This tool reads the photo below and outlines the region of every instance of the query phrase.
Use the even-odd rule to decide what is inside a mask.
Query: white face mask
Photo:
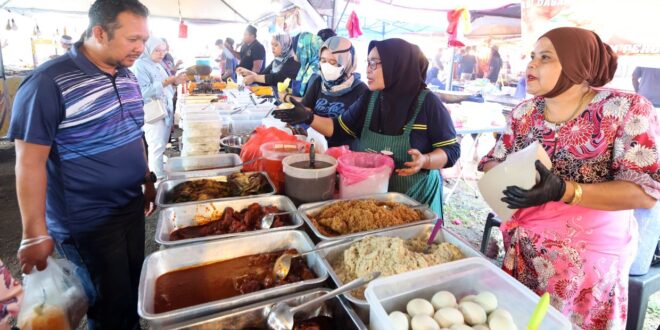
[[[320,66],[323,76],[324,77],[326,81],[334,81],[342,77],[343,73],[343,68],[341,67],[335,66],[331,64],[326,62],[327,63],[321,63]]]

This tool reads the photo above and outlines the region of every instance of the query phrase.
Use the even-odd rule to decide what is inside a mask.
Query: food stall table
[[[456,136],[476,135],[472,144],[466,153],[469,157],[475,152],[478,141],[487,134],[498,133],[504,132],[506,127],[506,122],[502,104],[491,102],[478,103],[474,102],[465,101],[458,104],[446,104],[447,108],[450,112],[456,131]],[[444,202],[448,202],[454,193],[460,182],[465,182],[477,196],[476,188],[466,182],[471,174],[473,178],[476,173],[468,173],[464,161],[460,159],[456,162],[457,172],[457,180],[444,192]],[[459,142],[463,139],[459,137]]]

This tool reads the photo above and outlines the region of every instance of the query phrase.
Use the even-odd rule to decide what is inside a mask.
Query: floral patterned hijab
[[[320,49],[323,43],[321,38],[309,32],[302,32],[299,36],[295,52],[301,65],[301,67],[296,78],[300,83],[300,89],[299,94],[303,97],[308,83],[311,77],[319,72]]]

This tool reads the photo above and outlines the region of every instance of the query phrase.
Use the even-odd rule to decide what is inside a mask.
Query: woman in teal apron
[[[442,214],[442,180],[439,169],[453,165],[460,155],[460,147],[456,140],[455,130],[450,115],[439,99],[426,89],[425,78],[428,62],[417,46],[400,39],[388,39],[383,41],[372,41],[369,46],[367,76],[369,92],[356,101],[347,112],[333,119],[316,116],[301,104],[291,100],[297,106],[293,109],[273,112],[276,117],[290,124],[306,123],[325,136],[345,135],[359,139],[358,151],[392,152],[395,162],[395,172],[390,179],[389,190],[406,194],[422,203],[427,203],[437,214]]]

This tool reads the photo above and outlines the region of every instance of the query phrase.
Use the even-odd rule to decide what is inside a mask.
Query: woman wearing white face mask
[[[305,106],[312,109],[316,115],[329,118],[336,118],[346,111],[361,96],[368,91],[367,87],[360,79],[360,75],[354,72],[356,68],[355,50],[349,39],[335,36],[327,39],[320,50],[320,74],[312,78],[302,101]],[[351,144],[352,140],[345,137],[337,136],[328,138],[328,147]]]

